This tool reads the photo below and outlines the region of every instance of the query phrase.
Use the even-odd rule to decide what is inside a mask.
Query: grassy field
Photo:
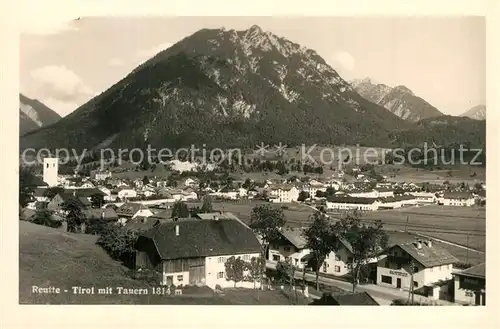
[[[153,288],[142,281],[132,279],[127,268],[112,259],[99,247],[95,245],[96,237],[87,235],[67,233],[59,230],[20,221],[19,270],[19,304],[147,304],[224,305],[243,304],[286,305],[296,302],[280,291],[258,291],[243,289],[226,289],[223,295],[204,294],[176,296],[144,295],[120,295],[116,294],[106,295],[73,295],[71,291],[73,286],[104,288],[108,287],[143,288]],[[57,287],[61,289],[61,294],[39,294],[31,292],[33,286],[46,287]],[[299,304],[304,304],[308,302],[300,299]]]
[[[389,230],[405,230],[406,227],[409,232],[421,233],[430,236],[448,241],[482,251],[485,251],[486,230],[485,209],[473,207],[456,207],[431,205],[429,206],[413,207],[379,211],[367,213],[363,218],[369,220],[379,219],[384,223],[384,227]]]

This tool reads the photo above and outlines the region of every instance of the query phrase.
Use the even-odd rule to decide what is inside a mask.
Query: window
[[[299,260],[296,258],[293,260],[295,261],[295,265],[298,265]]]
[[[250,255],[243,255],[243,260],[245,261],[249,261],[250,259]]]
[[[224,277],[224,272],[218,272],[217,275],[217,279],[223,279]]]
[[[414,266],[413,269],[413,273],[418,273],[419,271],[418,267],[416,266]]]
[[[417,281],[413,281],[413,287],[416,288],[418,287],[418,282]]]
[[[224,257],[218,257],[218,263],[224,263],[225,261]]]
[[[280,256],[278,255],[273,255],[272,257],[273,261],[280,261]]]
[[[285,248],[284,246],[284,251],[289,252],[290,252],[290,247],[286,246]]]
[[[323,272],[327,272],[327,267],[328,267],[326,262],[324,262],[323,265]]]
[[[49,168],[49,163],[47,163],[46,167]]]
[[[335,272],[340,272],[340,266],[335,266],[334,269]]]
[[[335,255],[335,260],[337,261],[341,261],[341,257],[339,255]]]
[[[178,275],[177,277],[177,281],[180,282],[184,281],[183,280],[183,275]]]
[[[381,281],[384,283],[388,284],[392,284],[392,277],[388,276],[386,276],[382,275],[381,277]]]

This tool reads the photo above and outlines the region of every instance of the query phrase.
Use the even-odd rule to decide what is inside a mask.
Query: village
[[[59,174],[58,158],[44,158],[43,175],[33,179],[30,194],[20,212],[21,220],[76,234],[91,234],[104,236],[102,225],[117,227],[132,234],[134,240],[126,256],[101,242],[103,248],[132,268],[138,277],[156,273],[152,276],[157,286],[174,287],[175,294],[182,294],[182,286],[203,286],[216,291],[237,287],[243,289],[287,289],[312,300],[312,305],[391,305],[398,300],[402,303],[425,303],[435,305],[485,305],[485,259],[471,262],[472,246],[455,243],[434,234],[415,234],[406,229],[389,232],[389,243],[377,245],[364,254],[367,258],[359,259],[356,241],[339,236],[333,246],[322,249],[311,241],[311,230],[327,225],[333,227],[354,219],[359,227],[376,227],[377,220],[369,216],[408,209],[485,209],[485,184],[470,186],[463,184],[396,183],[385,178],[374,180],[355,167],[353,171],[357,180],[348,182],[341,171],[329,179],[301,179],[297,177],[256,181],[248,179],[241,181],[228,179],[208,184],[193,175],[180,175],[175,179],[153,176],[132,179],[115,177],[111,170],[95,170],[87,177]],[[467,262],[454,252],[453,246],[467,251]],[[265,236],[270,229],[267,217],[275,217],[272,236]],[[193,168],[181,163],[177,172],[193,172]],[[401,221],[405,226],[403,213]]]

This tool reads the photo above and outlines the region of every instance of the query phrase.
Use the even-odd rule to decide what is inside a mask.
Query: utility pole
[[[466,241],[466,264],[468,264],[468,260],[469,248],[469,235],[467,232]]]
[[[411,305],[413,305],[414,301],[414,287],[413,283],[414,281],[414,275],[413,271],[414,265],[413,259],[411,259],[409,263],[410,267],[410,286],[408,298],[408,300],[409,302],[411,297]]]

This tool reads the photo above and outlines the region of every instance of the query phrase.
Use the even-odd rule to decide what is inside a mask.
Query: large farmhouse
[[[204,285],[214,288],[218,285],[222,287],[232,287],[235,283],[226,279],[225,261],[232,256],[239,257],[245,261],[250,261],[252,257],[259,257],[261,252],[261,245],[251,229],[237,219],[220,218],[211,216],[211,219],[190,218],[186,219],[180,219],[161,224],[140,235],[136,244],[136,267],[141,268],[147,268],[154,269],[162,273],[161,285]]]

